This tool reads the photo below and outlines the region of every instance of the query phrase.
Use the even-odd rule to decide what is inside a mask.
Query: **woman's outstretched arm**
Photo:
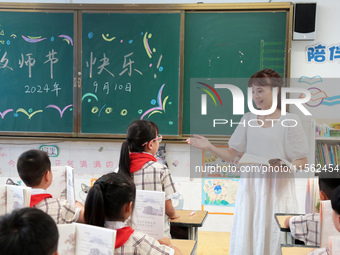
[[[198,135],[194,135],[193,138],[191,138],[187,139],[187,142],[194,147],[211,151],[212,152],[218,157],[227,162],[231,162],[239,152],[232,148],[220,148],[215,146],[211,144],[209,140],[203,136]]]

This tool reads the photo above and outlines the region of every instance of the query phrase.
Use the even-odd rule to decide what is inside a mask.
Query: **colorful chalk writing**
[[[134,119],[147,119],[156,122],[163,134],[178,134],[179,64],[180,15],[176,14],[109,13],[83,13],[82,18],[83,43],[82,54],[82,66],[83,70],[82,77],[82,101],[81,133],[110,133],[125,134],[127,125]]]
[[[0,11],[0,117],[0,132],[24,132],[28,134],[55,133],[76,136],[101,133],[106,134],[124,134],[127,126],[133,119],[148,119],[156,122],[163,134],[174,135],[179,134],[179,113],[180,19],[180,13],[96,13],[84,12],[77,18],[71,13],[37,11],[33,12]],[[83,32],[80,40],[75,40],[75,26]]]
[[[70,13],[20,12],[10,12],[2,11],[0,17],[0,40],[5,42],[0,44],[0,85],[1,89],[0,100],[0,131],[17,132],[15,131],[34,132],[73,133],[73,76],[74,54],[73,39],[74,15]]]

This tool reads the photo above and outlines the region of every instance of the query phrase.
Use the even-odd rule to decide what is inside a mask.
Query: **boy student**
[[[334,194],[331,200],[332,210],[333,208],[332,215],[333,224],[336,229],[336,230],[340,232],[340,186],[339,186],[334,190]],[[324,248],[317,249],[309,253],[308,255],[329,255],[330,253],[329,249],[324,247]]]
[[[57,249],[59,236],[56,224],[51,217],[42,211],[35,208],[22,208],[22,209],[13,211],[12,213],[0,217],[0,254],[9,255],[53,255],[58,255]]]
[[[64,199],[54,198],[45,190],[51,185],[53,176],[51,169],[51,163],[46,152],[39,150],[30,150],[21,154],[18,160],[17,165],[18,174],[22,180],[27,186],[32,188],[31,193],[31,198],[30,207],[35,207],[49,214],[57,224],[71,223],[76,221],[79,222],[84,223],[84,208],[82,204],[78,202],[74,205],[72,205]]]
[[[302,241],[307,245],[316,246],[320,246],[320,218],[319,213],[313,213],[291,217],[287,217],[285,221],[285,227],[290,228],[292,236],[296,239]],[[334,189],[340,185],[340,174],[337,172],[332,170],[337,166],[335,165],[329,165],[326,171],[321,171],[319,174],[319,193],[321,201],[329,200],[333,197]]]

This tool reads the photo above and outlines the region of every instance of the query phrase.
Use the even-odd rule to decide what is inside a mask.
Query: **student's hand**
[[[290,223],[290,218],[292,218],[292,216],[288,217],[287,217],[284,222],[284,227],[289,228],[290,228],[290,224],[289,221]]]
[[[167,237],[165,237],[157,241],[161,244],[166,245],[168,246],[171,245],[170,239]]]
[[[193,138],[190,138],[185,141],[189,142],[187,143],[197,148],[202,149],[211,150],[209,149],[213,146],[212,145],[208,139],[203,136],[198,135],[194,135]]]
[[[179,248],[172,244],[169,239],[168,237],[164,237],[163,239],[158,240],[159,243],[165,245],[169,246],[171,248],[175,251],[174,255],[182,255],[182,254]]]

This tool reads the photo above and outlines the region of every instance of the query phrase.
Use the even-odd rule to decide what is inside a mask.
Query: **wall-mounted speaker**
[[[294,6],[294,13],[293,36],[293,40],[314,40],[316,37],[316,3],[295,3]]]

